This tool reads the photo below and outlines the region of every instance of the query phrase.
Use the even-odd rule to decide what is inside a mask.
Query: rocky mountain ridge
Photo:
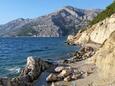
[[[49,37],[55,37],[66,36],[70,34],[75,34],[78,30],[87,26],[89,21],[91,21],[97,14],[101,12],[101,10],[97,9],[88,10],[75,8],[70,6],[67,6],[57,11],[50,14],[39,17],[32,19],[26,19],[20,18],[7,23],[8,24],[1,25],[0,28],[0,36],[5,37],[9,37],[22,36],[26,36]]]

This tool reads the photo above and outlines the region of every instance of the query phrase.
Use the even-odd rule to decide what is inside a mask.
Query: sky
[[[48,14],[64,7],[65,6],[69,6],[67,5],[72,6],[77,8],[92,9],[98,8],[101,9],[105,9],[105,7],[109,5],[111,3],[112,3],[113,0],[0,0],[0,24],[4,24],[12,20],[19,18],[33,18]]]

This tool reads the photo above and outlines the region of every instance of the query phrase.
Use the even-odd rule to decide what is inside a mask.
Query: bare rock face
[[[74,40],[74,36],[72,35],[68,35],[67,40],[68,43],[71,44],[72,44],[72,43]]]
[[[70,39],[72,40],[69,39],[67,40],[70,40],[71,43],[76,44],[85,44],[89,42],[95,42],[93,43],[103,44],[105,40],[107,40],[111,34],[111,33],[115,31],[115,15],[114,13],[111,17],[107,18],[104,20],[96,24],[91,27],[87,28],[88,29],[84,31],[80,33],[79,33],[75,36]]]
[[[51,63],[43,61],[42,60],[38,58],[34,58],[31,56],[27,58],[27,64],[23,71],[21,72],[21,76],[29,75],[32,81],[38,78],[39,75],[45,70],[51,66]]]
[[[94,61],[94,62],[96,65],[98,69],[98,73],[99,77],[98,80],[100,77],[100,85],[102,82],[102,85],[100,86],[103,86],[104,83],[104,86],[108,84],[109,83],[113,83],[115,80],[115,30],[110,36],[108,40],[106,41],[105,41],[104,45],[100,48],[92,58]]]
[[[27,63],[26,67],[21,70],[21,74],[17,77],[11,79],[5,78],[7,79],[1,78],[0,81],[1,83],[0,84],[4,86],[32,86],[32,82],[37,79],[42,72],[48,68],[51,67],[52,64],[46,61],[44,61],[38,58],[35,58],[31,56],[27,58]]]

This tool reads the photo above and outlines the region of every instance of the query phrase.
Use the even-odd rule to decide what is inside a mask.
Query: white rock
[[[68,81],[72,80],[71,77],[72,76],[68,76],[64,78],[64,81],[68,82]]]
[[[51,86],[55,86],[54,82],[52,82]]]
[[[74,74],[70,77],[74,80],[76,80],[78,76]]]
[[[59,76],[64,77],[68,76],[68,75],[72,74],[72,69],[66,69],[62,70],[62,71],[59,75]]]
[[[74,40],[74,36],[73,35],[69,35],[67,38],[67,42],[71,44],[71,42],[72,44]]]
[[[33,70],[35,63],[35,59],[31,56],[30,55],[27,59],[27,65],[28,69],[32,69]]]
[[[63,66],[59,66],[61,67],[56,67],[55,70],[55,72],[59,72],[58,73],[62,71],[64,68]]]

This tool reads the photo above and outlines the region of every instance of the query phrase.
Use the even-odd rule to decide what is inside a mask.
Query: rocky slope
[[[115,31],[115,15],[114,13],[111,17],[107,18],[104,20],[92,26],[91,28],[86,28],[88,29],[84,31],[80,33],[80,32],[75,36],[68,36],[68,42],[69,40],[72,44],[72,42],[76,44],[82,44],[90,42],[101,44],[103,44],[105,40],[107,40],[112,32]]]
[[[13,36],[30,36],[47,37],[53,37],[66,36],[70,34],[75,34],[78,30],[87,26],[89,21],[91,21],[97,14],[101,12],[101,10],[96,9],[90,10],[80,9],[69,6],[67,6],[57,11],[47,15],[32,19],[24,19],[22,18],[14,20],[6,24],[0,26],[0,36],[6,37]]]
[[[98,73],[99,77],[98,75],[99,78],[98,79],[100,80],[96,81],[97,86],[99,85],[100,86],[111,86],[109,85],[114,86],[115,86],[115,82],[114,84],[115,80],[115,31],[114,31],[107,40],[106,42],[105,40],[105,42],[102,46],[91,59],[92,59],[94,63],[94,65],[95,63],[98,68]]]
[[[98,23],[89,28],[87,28],[87,30],[80,32],[75,36],[70,35],[69,37],[68,35],[68,42],[70,42],[70,44],[79,44],[84,45],[91,44],[89,45],[94,44],[99,44],[102,46],[98,47],[98,48],[93,56],[86,61],[87,62],[91,64],[96,64],[97,70],[97,75],[98,79],[95,78],[94,83],[95,81],[94,85],[90,85],[93,86],[115,86],[115,80],[114,76],[115,78],[115,72],[114,74],[115,68],[115,61],[114,63],[115,59],[115,14],[112,14],[111,17],[109,17]]]

